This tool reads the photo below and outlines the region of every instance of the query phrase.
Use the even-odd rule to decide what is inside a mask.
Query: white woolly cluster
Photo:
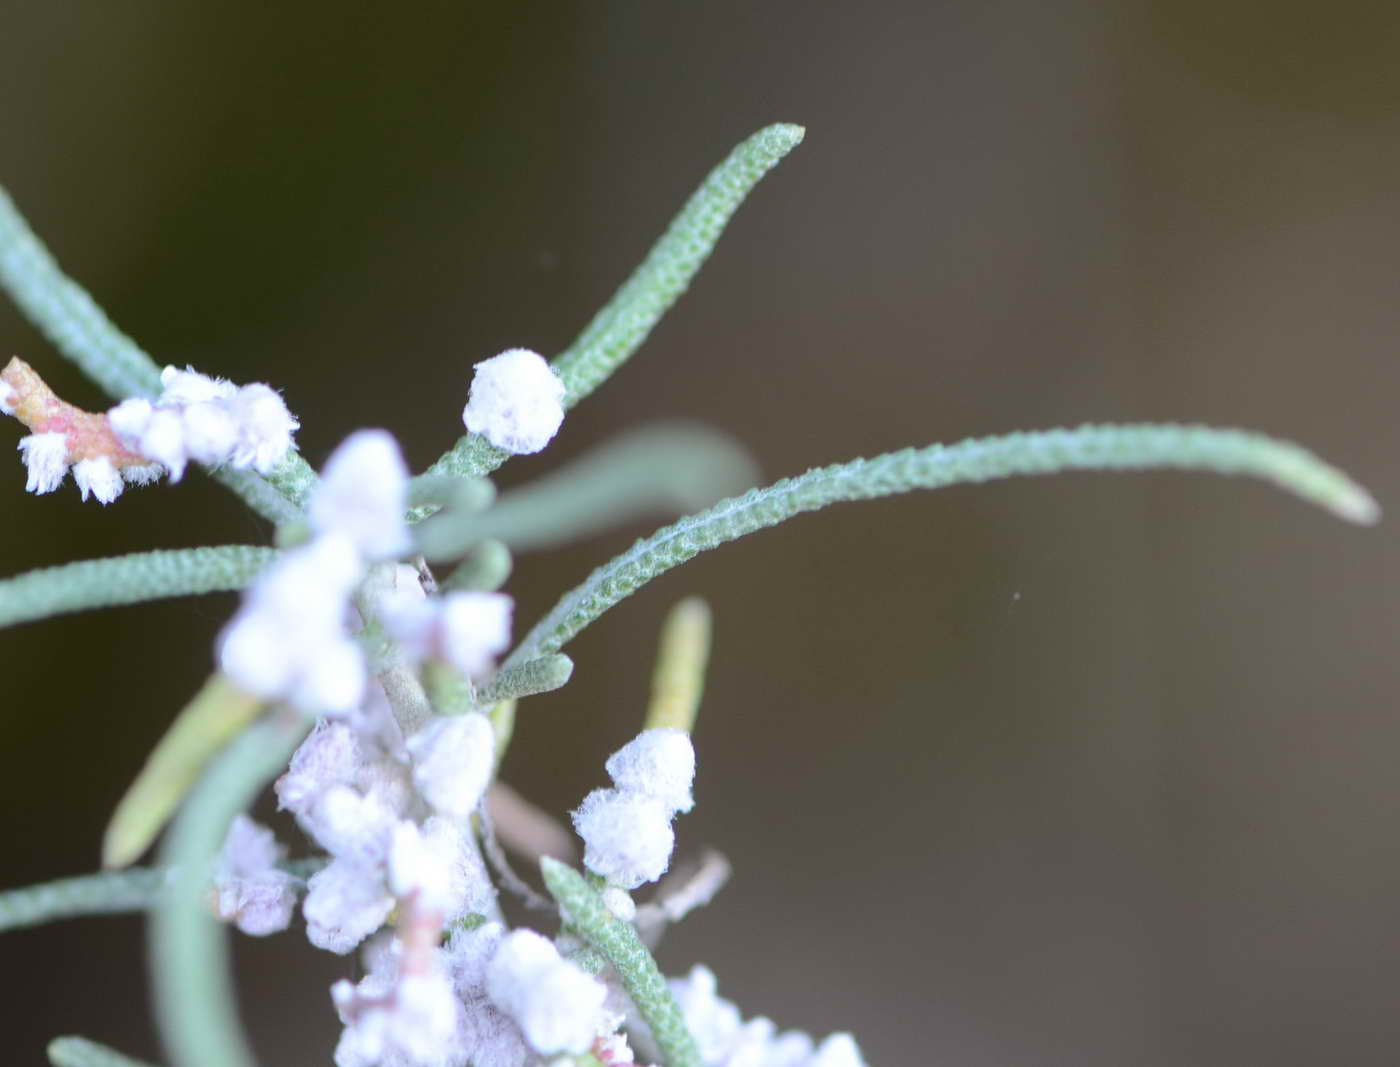
[[[383,604],[383,620],[405,656],[414,663],[433,658],[447,662],[469,678],[480,678],[493,670],[497,656],[509,647],[513,600],[504,594],[483,592],[455,592],[433,599],[398,597]]]
[[[162,468],[157,465],[125,467],[119,470],[107,456],[85,459],[71,465],[67,434],[54,431],[28,435],[17,443],[27,470],[26,491],[41,494],[52,492],[59,488],[71,467],[75,480],[84,501],[90,494],[105,506],[120,496],[126,484],[147,484],[160,476]],[[0,386],[14,393],[7,383],[0,382]]]
[[[255,936],[264,936],[286,929],[290,923],[296,900],[297,879],[276,866],[285,854],[271,832],[245,815],[239,813],[231,824],[222,849],[214,879],[215,909],[219,918],[233,922],[245,933]]]
[[[407,552],[412,543],[404,516],[407,509],[409,473],[395,439],[385,430],[361,430],[348,437],[328,459],[309,507],[311,525],[320,533],[336,532],[350,537],[366,560],[389,559]]]
[[[19,441],[18,447],[27,470],[26,491],[38,494],[44,494],[57,490],[69,470],[67,436],[60,431],[27,435]]]
[[[613,755],[605,765],[617,788],[594,790],[571,816],[576,830],[586,845],[584,865],[614,886],[629,890],[656,880],[666,871],[675,842],[671,822],[676,813],[692,810],[691,788],[695,770],[695,755],[689,735],[683,730],[664,728],[645,731]]]
[[[167,468],[172,481],[180,481],[190,460],[210,465],[251,468],[263,474],[270,473],[290,450],[299,423],[288,410],[280,395],[267,384],[255,383],[239,387],[226,380],[168,366],[160,374],[164,392],[156,399],[130,398],[108,411],[108,422],[124,447]]]
[[[485,972],[486,989],[490,999],[518,1025],[532,1048],[543,1055],[586,1052],[595,1038],[616,1028],[616,1022],[605,1017],[606,986],[561,957],[553,942],[528,929],[518,929],[503,937]]]
[[[564,417],[565,386],[541,355],[528,349],[516,348],[476,364],[468,401],[462,415],[464,424],[469,431],[483,435],[492,445],[515,454],[535,453],[543,449],[558,431]]]
[[[444,952],[433,949],[426,960],[414,960],[415,968],[411,973],[404,965],[401,943],[386,937],[372,942],[364,954],[367,975],[356,985],[345,979],[332,985],[331,996],[344,1027],[334,1058],[337,1067],[461,1067],[468,1062],[472,1033],[464,1004],[453,986]]]
[[[242,689],[261,698],[286,700],[314,714],[350,715],[360,706],[368,676],[361,651],[347,630],[352,595],[372,561],[404,552],[411,544],[404,518],[409,474],[396,444],[386,431],[370,430],[353,433],[330,457],[308,508],[315,539],[287,554],[257,582],[220,640],[220,668]]]
[[[327,534],[287,554],[261,576],[220,638],[219,659],[222,671],[244,691],[267,700],[285,700],[314,714],[347,714],[359,705],[365,690],[366,670],[360,649],[346,630],[351,595],[364,575],[364,563],[349,536]]]
[[[862,1054],[850,1033],[834,1033],[817,1045],[809,1035],[800,1031],[779,1032],[771,1020],[759,1016],[745,1023],[737,1006],[718,996],[716,976],[706,967],[697,964],[685,979],[671,979],[668,984],[683,1013],[688,1029],[695,1038],[703,1067],[866,1067]]]
[[[368,710],[357,724],[322,721],[301,745],[275,789],[282,807],[292,812],[309,835],[332,857],[331,863],[311,878],[303,910],[311,942],[332,952],[347,953],[381,926],[398,901],[411,900],[418,912],[431,915],[438,924],[494,909],[494,894],[473,837],[468,816],[480,802],[495,750],[489,721],[477,714],[461,717],[471,723],[465,730],[455,728],[455,720],[434,719],[404,745],[386,706],[381,706],[377,728]],[[458,771],[468,785],[458,784]]]

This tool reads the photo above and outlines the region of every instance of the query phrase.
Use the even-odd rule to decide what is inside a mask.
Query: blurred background
[[[466,5],[160,3],[0,3],[0,178],[61,261],[157,359],[283,387],[314,465],[352,428],[390,426],[420,468],[457,437],[472,363],[513,345],[559,352],[626,275],[707,169],[761,124],[800,121],[809,136],[743,207],[701,278],[626,370],[571,415],[555,445],[500,472],[513,486],[643,419],[700,418],[747,441],[769,478],[909,444],[1092,420],[1177,419],[1249,426],[1302,440],[1397,505],[1400,12],[1384,4],[971,2]],[[575,684],[525,704],[504,776],[561,815],[603,781],[602,760],[638,729],[659,620],[678,597],[702,593],[716,610],[716,651],[699,729],[698,809],[677,824],[682,850],[717,845],[737,867],[731,886],[661,947],[671,974],[704,960],[744,1011],[819,1033],[850,1028],[874,1065],[1390,1065],[1400,1044],[1394,612],[1400,559],[1392,526],[1354,530],[1269,488],[1197,474],[1025,480],[834,508],[702,557],[621,605],[574,643]],[[227,595],[54,620],[0,633],[6,736],[0,759],[0,885],[17,885],[94,869],[105,818],[176,710],[210,670],[212,639],[236,603]],[[12,1062],[39,1063],[48,1037],[75,1031],[156,1060],[139,919],[111,917],[10,934],[0,941]],[[0,471],[0,571],[152,547],[266,539],[268,531],[203,476],[85,507],[74,489],[28,498],[17,458]],[[266,1064],[326,1063],[338,1029],[326,987],[352,967],[291,935],[238,945],[244,1013]],[[571,585],[656,522],[518,563],[512,586],[521,631]],[[24,355],[72,402],[107,404],[6,305],[0,307],[0,355]],[[5,420],[1,452],[24,432]]]

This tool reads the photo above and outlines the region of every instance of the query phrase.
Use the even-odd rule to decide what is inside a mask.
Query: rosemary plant
[[[497,497],[487,476],[513,455],[544,449],[566,415],[626,362],[696,274],[749,190],[803,139],[802,128],[780,123],[747,138],[705,179],[631,277],[569,347],[551,361],[519,348],[476,364],[460,438],[423,474],[412,478],[390,434],[364,430],[349,437],[317,476],[295,451],[296,420],[274,390],[156,364],[60,268],[0,191],[0,284],[59,351],[118,401],[109,412],[84,412],[56,397],[36,371],[16,357],[0,374],[0,408],[31,430],[20,442],[32,492],[56,491],[71,470],[80,492],[108,504],[126,489],[202,466],[274,526],[269,544],[195,547],[63,564],[0,581],[0,626],[101,607],[216,591],[247,590],[217,645],[218,670],[178,716],[111,816],[99,874],[0,893],[0,930],[101,912],[146,911],[155,1007],[169,1062],[177,1067],[248,1067],[255,1061],[236,1015],[224,924],[258,937],[288,929],[299,906],[308,940],[325,951],[363,954],[365,978],[330,990],[344,1030],[333,1057],[338,1067],[455,1067],[529,1064],[841,1067],[865,1063],[853,1036],[841,1032],[817,1041],[758,1017],[745,1023],[704,966],[667,981],[646,946],[721,886],[728,865],[713,853],[689,875],[673,871],[639,907],[632,893],[661,879],[671,861],[674,816],[691,810],[695,728],[709,646],[710,613],[702,601],[682,601],[666,624],[643,731],[606,763],[612,785],[589,794],[571,815],[584,855],[559,823],[493,779],[520,701],[567,684],[574,664],[560,649],[604,612],[654,577],[708,549],[828,505],[964,483],[1064,471],[1182,468],[1262,478],[1355,524],[1376,522],[1379,508],[1363,488],[1300,446],[1242,430],[1176,425],[1093,425],[934,444],[823,467],[745,492],[754,471],[742,448],[706,428],[667,423],[636,431],[531,486]],[[511,551],[545,547],[655,510],[686,514],[596,569],[512,645],[511,599],[499,591],[512,570]],[[310,841],[307,858],[289,863],[283,847],[244,812],[273,780],[280,805],[292,813]],[[136,1062],[82,1037],[60,1037],[48,1049],[58,1067],[96,1067]],[[509,928],[499,904],[506,893],[533,907],[531,925]],[[507,849],[538,863],[546,896],[508,866]],[[164,832],[155,866],[131,867]]]

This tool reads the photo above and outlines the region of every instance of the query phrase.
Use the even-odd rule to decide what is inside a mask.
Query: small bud
[[[476,364],[468,403],[463,411],[463,423],[469,431],[481,434],[495,446],[515,454],[535,453],[543,449],[557,432],[564,417],[565,386],[541,355],[526,349],[512,349]]]
[[[629,890],[656,880],[666,871],[674,844],[670,812],[660,801],[642,794],[612,790],[594,790],[572,815],[574,827],[586,845],[584,861],[586,867],[613,884]]]
[[[695,754],[690,735],[685,731],[673,728],[656,728],[643,732],[610,757],[605,766],[618,789],[654,797],[672,812],[689,812],[694,806],[691,789],[695,773]]]

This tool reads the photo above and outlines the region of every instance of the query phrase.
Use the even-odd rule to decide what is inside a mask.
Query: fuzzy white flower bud
[[[394,827],[388,863],[390,889],[401,899],[411,896],[422,910],[443,915],[460,912],[466,893],[460,862],[461,848],[461,832],[448,821],[436,817],[421,829],[412,822],[404,821]]]
[[[348,538],[328,535],[288,554],[260,578],[221,637],[219,655],[222,670],[243,690],[266,699],[287,699],[308,711],[347,714],[360,703],[366,684],[366,670],[359,648],[346,634],[344,623],[350,595],[363,572],[360,556]]]
[[[332,998],[345,1027],[335,1053],[336,1067],[464,1067],[468,1059],[467,1041],[469,1028],[464,1007],[454,994],[451,983],[436,957],[431,971],[400,974],[398,960],[390,953],[365,953],[372,970],[356,987],[344,979],[332,986]]]
[[[335,531],[349,536],[367,559],[391,558],[407,551],[412,543],[404,516],[407,506],[409,473],[397,444],[388,432],[381,430],[363,430],[352,434],[333,452],[322,471],[322,478],[310,502],[309,519],[318,532]]]
[[[615,886],[610,886],[603,891],[601,896],[604,906],[612,916],[624,922],[631,922],[635,917],[637,909],[635,902],[626,891]]]
[[[346,954],[383,924],[394,907],[394,898],[387,890],[377,869],[364,867],[348,860],[337,859],[311,877],[302,912],[307,922],[307,936],[313,945],[342,955]]]
[[[564,416],[565,386],[542,356],[528,349],[512,349],[476,365],[468,402],[463,411],[463,423],[469,431],[482,434],[494,445],[515,455],[539,452],[558,431]]]
[[[229,402],[240,427],[239,441],[229,459],[235,467],[251,467],[262,474],[269,474],[292,447],[294,434],[299,427],[299,422],[288,410],[280,394],[262,382],[242,386]]]
[[[387,855],[398,818],[394,810],[377,795],[364,795],[345,785],[333,785],[320,796],[304,826],[320,845],[333,856],[361,866],[372,866],[383,862]]]
[[[165,367],[161,376],[164,391],[154,402],[141,398],[126,399],[108,412],[108,423],[124,447],[167,468],[173,481],[179,481],[190,459],[212,466],[227,464],[240,468],[252,467],[265,474],[270,472],[292,446],[292,435],[299,426],[278,393],[259,382],[240,388],[223,379],[211,378],[188,368]]]
[[[559,956],[554,944],[532,930],[518,929],[505,937],[487,968],[486,987],[493,1002],[514,1019],[536,1051],[546,1055],[566,1052],[581,1053],[587,1049],[599,1032],[607,991],[605,986]]]
[[[322,720],[301,744],[291,758],[288,770],[276,781],[275,788],[280,808],[298,815],[309,815],[316,801],[332,786],[354,784],[362,758],[355,732],[345,723]]]
[[[162,394],[159,401],[166,405],[194,405],[229,399],[237,392],[237,387],[227,380],[204,375],[187,366],[184,370],[169,364],[161,371]]]
[[[82,500],[86,500],[90,492],[103,506],[112,502],[122,493],[125,484],[122,475],[108,458],[104,456],[93,459],[82,460],[73,466],[74,479],[81,493]]]
[[[572,815],[574,827],[586,844],[584,865],[610,883],[631,890],[659,878],[667,869],[674,842],[670,811],[659,801],[643,794],[608,789],[592,791]]]
[[[843,1032],[830,1035],[823,1040],[807,1063],[805,1067],[866,1067],[865,1061],[852,1035],[848,1033]]]
[[[385,622],[406,656],[416,661],[436,656],[447,661],[468,677],[479,677],[490,672],[498,655],[509,647],[513,600],[504,594],[477,592],[453,592],[444,597],[417,601],[399,600],[385,606]]]
[[[738,1037],[742,1024],[741,1012],[733,1003],[717,996],[717,980],[713,972],[705,966],[696,964],[685,979],[670,979],[668,985],[684,1016],[687,1027],[695,1039],[703,1063],[708,1064],[722,1064]]]
[[[27,469],[26,491],[41,494],[52,492],[59,487],[68,471],[68,452],[66,435],[60,431],[29,435],[19,441],[18,446]]]
[[[493,768],[495,748],[494,731],[488,718],[480,713],[474,712],[456,716],[436,716],[406,743],[413,762],[413,782],[419,793],[433,809],[452,818],[465,819],[476,809],[487,786]]]
[[[180,482],[189,460],[186,445],[183,417],[178,409],[158,407],[153,409],[133,447],[134,451],[165,466],[169,470],[171,482]]]
[[[183,445],[188,457],[207,465],[217,465],[228,459],[238,442],[240,429],[236,418],[226,405],[218,403],[196,403],[184,408],[182,414]]]
[[[610,757],[605,766],[619,790],[640,793],[655,798],[671,812],[689,812],[694,806],[691,790],[695,772],[695,754],[690,736],[686,731],[673,728],[658,728],[644,731]]]
[[[231,824],[221,854],[214,880],[217,914],[222,920],[235,922],[240,930],[252,936],[264,936],[286,929],[290,923],[296,900],[296,879],[276,866],[283,853],[270,830],[260,826],[244,814],[238,814]]]

